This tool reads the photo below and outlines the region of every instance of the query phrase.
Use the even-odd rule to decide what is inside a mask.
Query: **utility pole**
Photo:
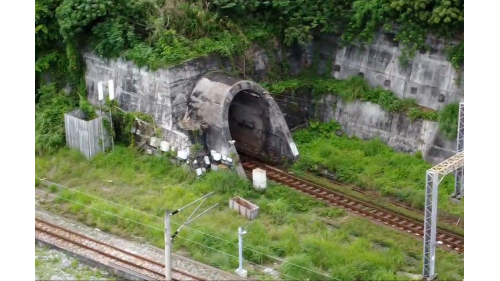
[[[243,235],[244,235],[248,232],[244,231],[243,231],[242,227],[239,227],[238,229],[239,245],[238,243],[239,249],[239,268],[235,271],[239,277],[246,278],[247,276],[247,272],[243,267]]]
[[[174,239],[182,228],[188,224],[209,211],[220,203],[217,203],[195,217],[191,219],[191,218],[208,196],[212,195],[215,192],[211,192],[188,204],[187,205],[172,212],[166,209],[165,216],[165,276],[167,281],[172,281],[171,251]],[[183,224],[181,224],[179,228],[171,235],[171,222],[170,217],[178,213],[184,209],[201,200],[203,200],[196,208],[186,220]]]
[[[166,210],[165,215],[165,275],[166,281],[172,281],[171,262],[171,252],[172,238],[171,240],[170,218],[171,214],[169,210]]]

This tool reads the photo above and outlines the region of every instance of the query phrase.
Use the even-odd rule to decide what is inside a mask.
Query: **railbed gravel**
[[[81,234],[114,246],[134,254],[139,255],[160,263],[164,263],[164,252],[163,250],[147,244],[134,242],[119,238],[115,236],[70,220],[55,214],[36,208],[35,213],[36,217],[58,226],[74,231]],[[192,260],[174,253],[172,253],[172,267],[177,270],[181,271],[210,280],[245,280],[237,276],[221,270]],[[153,276],[152,273],[142,270],[141,273],[158,279],[158,276]],[[129,268],[131,266],[113,260],[113,263]],[[181,280],[190,280],[188,279],[183,275]],[[173,272],[173,277],[176,278],[177,274]],[[82,251],[80,247],[80,254],[85,255]]]

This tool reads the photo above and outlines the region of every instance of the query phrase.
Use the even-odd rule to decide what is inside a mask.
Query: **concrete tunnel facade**
[[[213,150],[224,155],[232,156],[237,170],[240,175],[245,176],[243,168],[239,160],[238,151],[242,151],[251,154],[255,154],[274,159],[283,157],[292,161],[298,159],[299,153],[283,115],[279,107],[270,94],[260,85],[251,81],[235,78],[221,72],[210,72],[201,77],[197,82],[188,99],[188,107],[190,119],[197,123],[201,124],[206,147],[209,151]],[[230,141],[234,141],[233,145]]]

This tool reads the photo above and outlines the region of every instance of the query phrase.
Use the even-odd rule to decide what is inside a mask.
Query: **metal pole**
[[[437,210],[439,175],[435,172],[431,171],[427,171],[426,180],[426,195],[425,204],[424,227],[424,242],[423,265],[423,277],[428,280],[432,280],[436,277],[435,270],[435,258],[436,244]]]
[[[459,105],[458,131],[457,132],[457,153],[464,151],[464,104],[462,101]],[[462,166],[455,171],[455,190],[453,196],[459,199],[463,197],[464,185],[464,167]]]
[[[240,227],[238,228],[239,242],[239,268],[238,268],[240,271],[243,270],[243,236],[242,227]]]
[[[102,104],[102,100],[100,100],[99,103],[100,110],[101,126],[101,133],[102,141],[101,139],[102,145],[103,153],[105,153],[105,149],[104,142],[105,142],[104,135],[104,126],[103,121]]]
[[[239,277],[246,278],[247,276],[247,272],[243,267],[243,235],[247,234],[246,233],[246,231],[243,231],[242,227],[239,227],[238,230],[239,244],[238,242],[239,252],[239,268],[235,271]]]
[[[110,119],[110,124],[111,130],[110,134],[111,140],[112,150],[114,150],[114,143],[113,134],[114,130],[112,116],[112,108],[110,105],[109,109]]]
[[[171,233],[170,220],[170,211],[166,209],[165,216],[165,275],[166,281],[172,281],[171,252],[171,236],[170,231]]]

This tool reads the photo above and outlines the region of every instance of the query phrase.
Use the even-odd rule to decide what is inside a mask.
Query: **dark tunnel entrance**
[[[188,102],[190,115],[186,122],[192,120],[200,125],[203,129],[205,147],[212,153],[219,153],[223,158],[230,156],[230,163],[234,159],[240,176],[246,176],[239,158],[243,155],[258,158],[276,163],[292,162],[299,158],[299,153],[280,109],[269,92],[259,85],[251,81],[231,77],[224,73],[218,72],[209,72],[199,79],[194,88]]]
[[[273,156],[267,143],[270,124],[269,104],[259,95],[249,90],[244,90],[237,93],[230,105],[229,109],[228,120],[231,137],[235,142],[235,146],[238,152],[245,154],[268,156]]]

